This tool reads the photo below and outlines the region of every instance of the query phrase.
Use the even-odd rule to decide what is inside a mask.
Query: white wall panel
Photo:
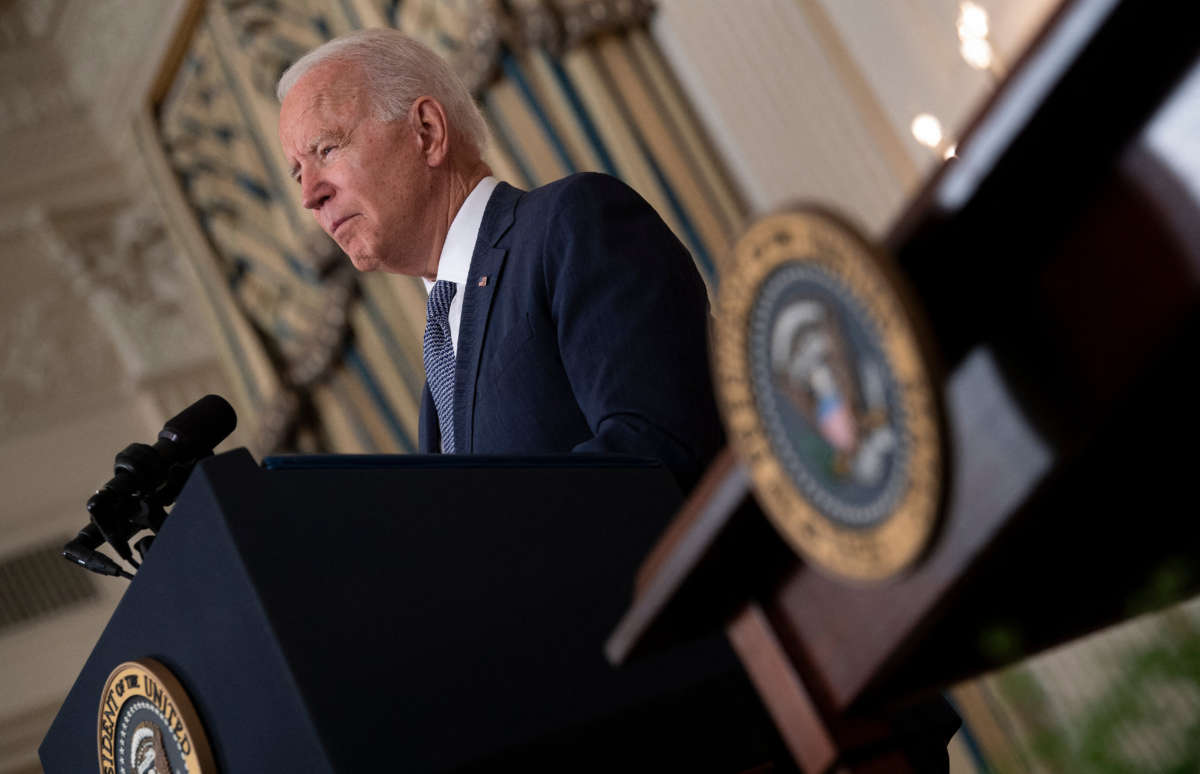
[[[928,172],[939,159],[934,152],[916,142],[908,128],[913,118],[920,113],[929,113],[937,117],[950,135],[955,135],[979,102],[992,90],[992,75],[971,68],[961,58],[956,30],[957,2],[953,0],[910,0],[906,2],[878,2],[874,0],[817,0],[818,4],[828,13],[840,36],[861,68],[874,96],[881,103],[890,124],[903,139],[905,149],[922,171]]]
[[[916,187],[942,163],[939,154],[916,143],[909,129],[913,117],[924,111],[937,116],[954,139],[992,92],[995,76],[970,68],[961,58],[956,27],[959,0],[755,0],[736,4],[717,0],[661,0],[653,31],[709,129],[720,152],[755,213],[767,212],[799,198],[827,203],[861,221],[872,233],[881,234]],[[1058,0],[982,0],[991,20],[990,39],[1002,62],[1011,63],[1054,8]]]
[[[835,207],[878,232],[900,202],[916,170],[899,168],[885,147],[896,138],[881,137],[879,122],[865,112],[854,82],[855,74],[839,70],[841,64],[796,0],[762,0],[749,4],[704,0],[663,0],[652,29],[679,76],[754,213],[766,213],[798,199],[815,200]]]

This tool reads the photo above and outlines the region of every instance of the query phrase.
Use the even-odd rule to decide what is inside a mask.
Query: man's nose
[[[306,177],[303,181],[302,188],[302,204],[306,209],[317,210],[332,196],[332,188],[327,182],[320,178],[311,179]]]

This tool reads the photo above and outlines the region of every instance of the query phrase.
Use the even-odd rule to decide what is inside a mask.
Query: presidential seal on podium
[[[102,691],[97,730],[98,751],[101,774],[179,774],[215,774],[216,769],[205,733],[186,693],[168,669],[157,661],[149,658],[122,663],[112,671]]]
[[[732,447],[748,467],[761,506],[791,546],[812,563],[841,577],[877,581],[899,573],[919,559],[934,535],[942,493],[944,460],[939,402],[917,327],[915,309],[906,297],[898,277],[865,239],[839,218],[818,210],[800,210],[768,216],[755,223],[737,243],[721,284],[713,355],[718,399]]]

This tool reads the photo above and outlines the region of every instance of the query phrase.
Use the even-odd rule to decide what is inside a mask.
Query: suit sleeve
[[[689,254],[649,204],[621,181],[602,175],[582,175],[571,178],[559,199],[547,232],[545,279],[560,352],[570,385],[593,435],[574,451],[620,453],[654,457],[664,462],[686,488],[694,482],[724,441],[714,398],[708,356],[709,307],[706,289]]]

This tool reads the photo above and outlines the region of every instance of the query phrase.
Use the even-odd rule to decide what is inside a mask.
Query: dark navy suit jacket
[[[526,193],[500,182],[486,207],[466,283],[456,358],[454,417],[456,451],[473,454],[539,454],[575,452],[608,452],[654,457],[664,462],[684,485],[691,483],[721,446],[723,436],[714,401],[707,345],[709,318],[706,290],[688,252],[648,204],[622,181],[601,174],[578,174]],[[437,452],[441,440],[434,405],[426,384],[420,415],[420,451]]]

